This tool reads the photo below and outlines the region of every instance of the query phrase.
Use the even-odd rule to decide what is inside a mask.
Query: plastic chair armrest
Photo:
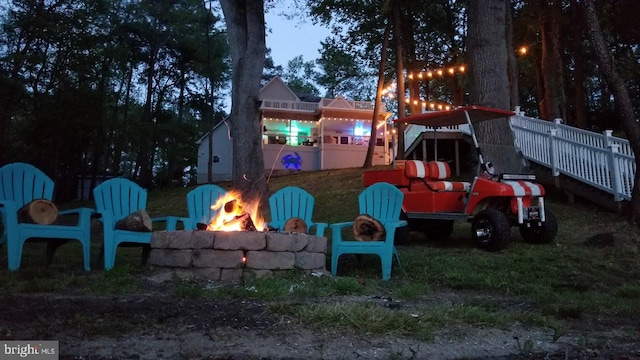
[[[57,213],[60,215],[64,215],[77,214],[81,216],[79,217],[86,217],[86,216],[90,217],[96,213],[97,213],[95,209],[83,207],[81,208],[77,208],[60,211]]]
[[[332,230],[341,230],[341,229],[346,227],[353,226],[354,221],[348,221],[350,222],[333,223],[329,225]]]
[[[163,217],[159,217],[151,218],[152,223],[153,222],[165,222],[166,224],[165,230],[170,231],[176,231],[178,222],[182,222],[185,229],[187,225],[186,220],[189,220],[186,218],[175,216],[165,216]]]
[[[318,236],[325,236],[324,234],[327,227],[328,227],[328,223],[324,223],[312,222],[310,226],[314,226],[316,227],[316,231],[315,235]]]

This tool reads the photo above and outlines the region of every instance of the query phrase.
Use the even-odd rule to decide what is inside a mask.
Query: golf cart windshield
[[[394,120],[394,123],[401,123],[426,126],[435,128],[439,127],[460,125],[465,124],[469,125],[470,134],[477,153],[481,169],[486,172],[491,176],[495,175],[495,170],[490,162],[485,162],[476,137],[473,124],[483,121],[514,116],[516,114],[512,111],[503,110],[479,106],[466,106],[449,110],[428,112],[399,119]]]

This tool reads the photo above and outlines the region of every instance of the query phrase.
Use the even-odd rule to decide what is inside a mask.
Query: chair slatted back
[[[187,195],[187,202],[189,218],[202,223],[208,223],[216,216],[220,209],[213,209],[212,206],[216,204],[218,200],[226,195],[226,190],[214,184],[204,184],[206,185],[201,185],[190,191]]]
[[[146,210],[147,195],[147,191],[134,182],[124,178],[112,178],[102,183],[95,188],[93,192],[97,210],[102,213],[109,212],[113,215],[115,219],[121,219],[138,210]]]
[[[11,163],[0,168],[0,200],[9,200],[15,202],[17,207],[21,207],[36,199],[45,199],[53,202],[54,182],[45,173],[32,165],[25,163]]]
[[[290,219],[296,217],[302,219],[309,226],[312,222],[313,211],[315,202],[314,197],[305,190],[301,188],[293,186],[288,186],[277,191],[269,197],[269,202],[271,221],[272,226],[278,229],[283,229],[286,222]]]
[[[359,203],[359,209],[361,214],[367,214],[373,217],[382,223],[398,221],[401,213],[404,194],[395,186],[385,182],[379,182],[368,187],[360,193],[358,197]]]

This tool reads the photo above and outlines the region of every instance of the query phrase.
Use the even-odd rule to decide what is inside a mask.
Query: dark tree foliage
[[[196,167],[197,139],[207,130],[212,111],[219,111],[228,76],[228,53],[218,10],[211,13],[201,0],[180,0],[169,2],[153,2],[122,0],[77,0],[41,1],[13,0],[1,9],[0,50],[0,165],[16,161],[25,161],[39,167],[56,181],[56,195],[59,200],[75,199],[77,176],[125,175],[150,188],[184,183],[185,169]]]

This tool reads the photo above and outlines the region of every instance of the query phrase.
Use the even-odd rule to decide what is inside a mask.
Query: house
[[[352,101],[339,96],[334,99],[321,98],[293,92],[277,75],[259,91],[261,122],[264,131],[262,145],[265,169],[269,171],[308,171],[356,167],[363,166],[370,139],[374,109],[374,101]],[[232,175],[232,141],[228,121],[223,121],[214,128],[211,134],[207,134],[199,140],[197,179],[198,184],[207,183],[208,162],[212,163],[213,181],[229,181]],[[387,123],[392,113],[387,112],[384,104],[380,104],[379,116],[376,120],[376,145],[372,161],[373,165],[389,165],[393,157],[392,132]],[[208,147],[211,140],[211,152]]]

